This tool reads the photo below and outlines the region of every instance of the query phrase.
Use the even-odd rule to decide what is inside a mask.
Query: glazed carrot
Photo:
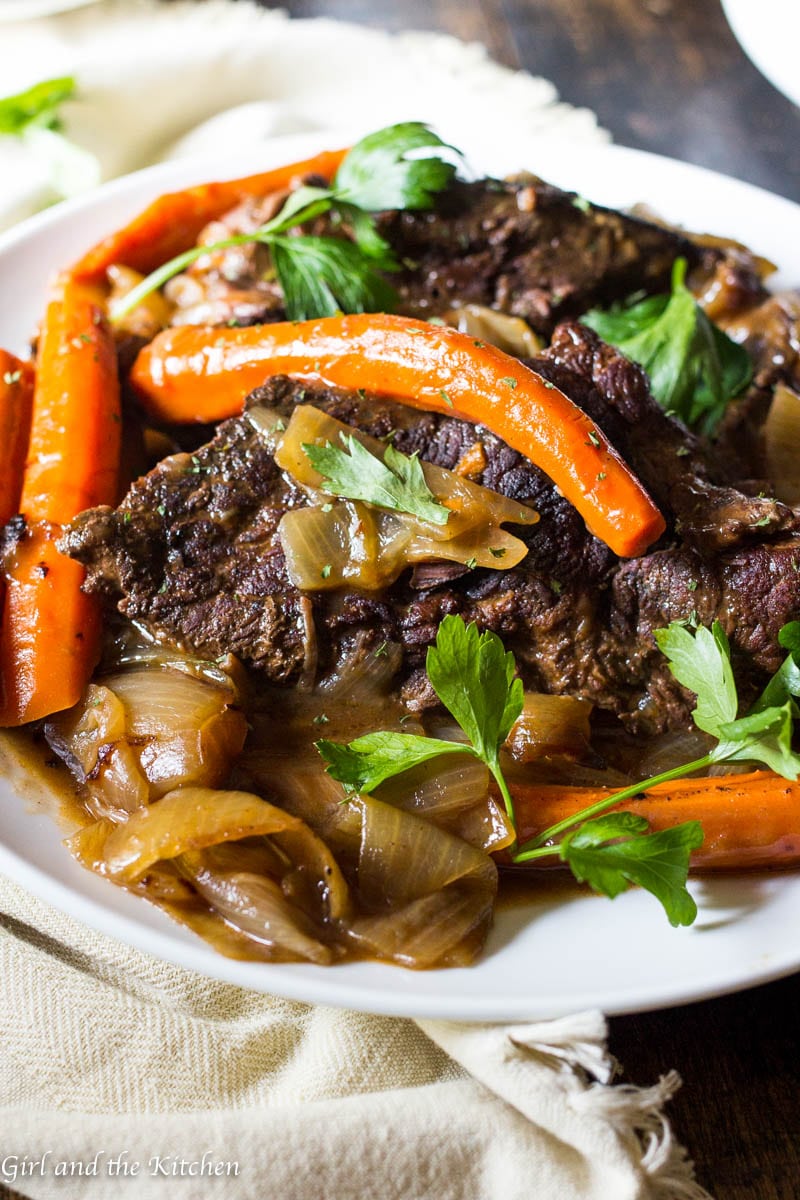
[[[34,374],[32,364],[18,359],[7,351],[0,349],[0,529],[18,512],[30,427]]]
[[[139,355],[129,378],[149,416],[168,422],[216,421],[240,411],[246,394],[270,376],[288,374],[354,390],[363,389],[393,397],[413,407],[480,422],[545,471],[584,518],[590,530],[622,557],[639,555],[665,530],[664,520],[642,486],[591,419],[563,393],[517,359],[448,327],[388,314],[359,314],[239,328],[178,327],[161,332]]]
[[[6,561],[7,594],[0,633],[0,726],[19,725],[75,704],[95,665],[100,630],[98,602],[80,591],[84,570],[55,549],[62,525],[86,507],[116,500],[120,439],[119,392],[114,341],[103,317],[99,290],[68,277],[59,280],[45,316],[39,339],[30,442],[19,506],[27,525]]]
[[[654,832],[691,820],[700,820],[704,833],[704,844],[692,857],[692,866],[699,869],[789,867],[800,864],[800,782],[792,782],[768,771],[755,771],[747,774],[687,779],[659,785],[645,792],[642,799],[622,801],[618,809],[634,812],[648,819]],[[545,785],[524,785],[512,789],[520,843],[612,793],[610,789]]]
[[[0,636],[0,727],[15,726],[47,716],[77,702],[97,661],[99,629],[97,598],[82,593],[83,566],[57,552],[56,545],[62,526],[45,522],[31,525],[27,533],[7,557],[8,586]]]
[[[101,283],[110,265],[121,264],[146,274],[194,245],[206,225],[248,197],[260,197],[291,186],[294,180],[312,174],[331,180],[347,151],[323,152],[303,161],[239,179],[204,184],[161,196],[126,226],[103,240],[85,254],[72,268],[72,276],[83,281]]]
[[[65,523],[88,506],[115,501],[116,495],[120,440],[120,407],[114,342],[104,318],[102,291],[64,275],[57,281],[40,331],[30,441],[20,505],[27,520]]]

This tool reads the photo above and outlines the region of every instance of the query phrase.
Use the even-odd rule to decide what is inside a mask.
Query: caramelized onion
[[[496,866],[488,856],[457,837],[416,816],[366,796],[357,796],[348,801],[347,825],[359,818],[361,833],[356,879],[359,895],[367,907],[376,910],[375,915],[353,920],[349,932],[350,940],[373,955],[417,967],[462,965],[470,961],[481,947],[490,923],[497,884]]]
[[[472,337],[486,342],[505,352],[521,358],[533,358],[543,350],[543,342],[523,319],[478,304],[467,304],[448,311],[442,317],[446,324]]]
[[[283,514],[278,531],[290,579],[300,590],[333,590],[349,583],[367,590],[377,590],[390,585],[409,564],[442,559],[474,567],[507,569],[519,563],[529,551],[525,543],[500,527],[505,520],[529,525],[539,519],[533,511],[451,472],[425,463],[422,469],[432,493],[451,511],[446,524],[441,527],[408,514],[387,511],[363,502],[343,500],[293,509]],[[302,447],[310,443],[336,442],[343,431],[351,432],[380,458],[385,452],[385,444],[353,430],[309,405],[297,407],[275,455],[276,462],[316,498],[323,478],[312,466]]]
[[[780,383],[776,388],[764,428],[765,448],[767,468],[776,498],[792,506],[800,506],[800,457],[797,452],[800,445],[800,395],[785,385]]]
[[[489,793],[489,772],[485,765],[472,756],[444,756],[406,771],[381,785],[375,797],[402,810],[415,813],[436,825],[457,835],[470,844],[487,852],[502,849],[514,841],[514,831],[504,810]]]
[[[247,730],[244,714],[228,705],[228,697],[217,688],[182,673],[169,670],[142,670],[123,673],[106,678],[105,684],[121,701],[125,710],[127,735],[138,748],[138,756],[143,771],[151,785],[153,798],[184,784],[215,786],[223,780],[231,762],[242,748]]]
[[[589,719],[593,708],[590,702],[572,697],[527,692],[525,696],[522,712],[510,731],[505,747],[518,763],[528,763],[542,758],[564,757],[579,761],[590,752],[590,732]]]
[[[48,720],[45,730],[50,746],[65,760],[85,790],[86,808],[92,815],[118,821],[143,804],[183,784],[214,786],[222,782],[244,743],[248,727],[244,714],[231,706],[231,686],[224,690],[186,673],[169,669],[149,668],[108,675],[101,685],[90,685],[77,706]]]
[[[168,326],[173,309],[159,291],[153,291],[130,312],[121,317],[116,323],[118,331],[149,341],[162,329]],[[143,281],[144,276],[132,268],[119,264],[115,264],[108,268],[107,274],[111,287],[108,299],[108,313],[112,321],[121,303],[136,286]]]
[[[304,913],[287,899],[278,883],[269,877],[243,872],[220,874],[205,865],[201,855],[184,855],[180,867],[192,881],[198,892],[226,922],[242,933],[267,947],[271,961],[309,961],[322,965],[330,965],[334,956],[332,950],[318,939],[314,926]]]
[[[440,541],[447,541],[470,528],[508,523],[528,525],[538,522],[538,514],[529,507],[475,483],[446,469],[424,462],[422,468],[425,479],[436,500],[451,511],[446,525],[438,525],[416,519],[420,533]],[[374,455],[382,460],[386,450],[385,443],[339,421],[311,405],[300,405],[295,408],[285,433],[275,453],[276,464],[302,486],[319,492],[323,477],[315,470],[302,446],[310,443],[339,445],[342,434],[353,436]]]

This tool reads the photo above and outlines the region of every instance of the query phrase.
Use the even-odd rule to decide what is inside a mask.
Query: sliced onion
[[[528,763],[542,758],[561,757],[578,760],[590,754],[590,729],[589,720],[593,707],[590,702],[572,697],[529,692],[525,694],[522,712],[512,728],[505,747],[517,762]]]
[[[328,966],[333,961],[333,952],[316,937],[317,931],[309,918],[286,898],[279,884],[269,877],[245,872],[219,874],[204,863],[202,855],[183,855],[179,865],[192,881],[198,892],[223,919],[246,936],[259,942],[266,948],[272,961],[309,961]]]
[[[359,586],[369,589],[381,588],[385,581],[380,566],[380,548],[376,526],[369,506],[358,502],[343,501],[333,505],[305,507],[286,511],[279,524],[278,533],[286,562],[287,572],[293,584],[302,590],[316,590],[338,588],[347,581],[357,582]]]
[[[503,848],[514,841],[514,831],[505,813],[489,793],[489,772],[485,765],[471,756],[452,756],[448,755],[413,768],[385,782],[376,792],[376,798],[408,812],[412,812],[455,834],[470,844],[487,852]]]
[[[776,388],[764,428],[766,462],[769,476],[776,498],[792,506],[800,506],[800,395],[785,385],[780,383]]]
[[[80,702],[72,708],[50,718],[44,729],[49,744],[67,764],[80,783],[84,783],[97,769],[101,753],[123,739],[126,733],[126,721],[124,705],[111,689],[103,685],[89,684]]]
[[[151,786],[151,797],[155,798],[181,785],[214,786],[222,782],[232,761],[241,750],[247,733],[245,714],[229,706],[229,697],[219,689],[181,672],[162,669],[128,671],[107,677],[103,683],[123,704],[126,721],[126,737],[136,746],[140,765]]]
[[[135,749],[123,740],[108,748],[107,753],[98,765],[96,773],[87,783],[85,805],[88,812],[96,818],[106,818],[115,822],[124,821],[131,812],[149,803],[151,796],[151,787],[142,769]]]
[[[364,904],[375,911],[375,916],[356,919],[350,926],[351,939],[376,956],[414,966],[451,965],[471,960],[482,944],[490,922],[497,885],[496,865],[485,853],[413,814],[404,812],[371,797],[356,796],[344,806],[348,811],[344,822],[350,827],[360,820],[361,841],[356,874],[359,896]]]
[[[538,514],[527,506],[503,496],[453,472],[429,463],[422,463],[422,470],[429,488],[437,500],[451,511],[445,526],[417,520],[419,531],[434,540],[447,541],[469,528],[506,523],[533,524],[538,521]],[[303,446],[310,443],[339,445],[342,434],[353,436],[377,457],[383,459],[387,448],[385,443],[339,421],[311,405],[299,405],[294,410],[286,431],[275,453],[275,462],[299,484],[317,491],[321,489],[322,477],[312,466]]]
[[[543,342],[523,319],[476,304],[467,304],[445,312],[442,318],[446,324],[472,337],[485,341],[508,353],[521,358],[533,358],[543,350]]]
[[[430,969],[436,967],[461,967],[470,965],[481,951],[491,924],[494,897],[466,887],[453,886],[433,895],[413,901],[399,911],[389,914],[360,917],[354,920],[347,933],[347,939],[353,947],[371,956],[416,969]]]
[[[116,327],[119,331],[149,340],[169,324],[172,308],[159,291],[153,291],[131,311],[118,320]],[[129,267],[117,263],[108,268],[107,273],[111,286],[108,301],[108,312],[113,320],[117,309],[128,295],[144,278],[140,273]]]

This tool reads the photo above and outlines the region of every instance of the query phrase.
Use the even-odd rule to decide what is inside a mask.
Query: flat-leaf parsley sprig
[[[398,265],[390,247],[377,230],[372,214],[389,209],[425,210],[431,208],[437,195],[450,183],[456,172],[458,153],[422,122],[406,122],[385,128],[360,140],[345,156],[329,189],[302,185],[291,194],[275,217],[254,231],[190,249],[156,269],[114,306],[115,323],[135,309],[147,296],[205,255],[255,241],[270,248],[272,265],[283,292],[287,316],[294,321],[334,315],[340,312],[385,311],[393,309],[397,295],[381,273],[396,271]],[[330,214],[334,223],[347,225],[352,238],[290,234],[323,214]]]
[[[700,822],[692,821],[652,834],[645,819],[633,812],[607,812],[655,785],[675,780],[722,762],[761,762],[790,780],[800,775],[800,756],[791,749],[793,723],[799,712],[794,698],[800,695],[800,622],[783,626],[779,641],[790,652],[750,711],[741,718],[727,639],[719,623],[691,632],[684,623],[675,622],[655,635],[676,679],[698,696],[693,716],[697,726],[717,739],[717,745],[704,756],[618,791],[553,825],[509,853],[515,864],[558,855],[579,881],[612,898],[634,882],[659,899],[672,925],[689,925],[696,916],[696,905],[686,888],[690,855],[704,841]],[[389,732],[367,734],[346,745],[325,741],[316,742],[330,774],[351,791],[369,792],[397,774],[441,754],[468,753],[484,761],[491,770],[513,823],[513,801],[500,765],[500,749],[522,708],[522,683],[515,675],[514,661],[497,636],[448,615],[441,624],[435,646],[429,649],[426,667],[435,692],[469,739],[468,744]]]
[[[369,733],[345,745],[324,740],[314,743],[327,764],[328,773],[344,785],[346,791],[369,793],[386,780],[412,767],[444,754],[468,754],[484,762],[494,777],[512,823],[514,819],[513,801],[499,762],[500,750],[523,707],[523,686],[516,674],[513,655],[505,650],[499,638],[491,632],[479,633],[475,623],[467,624],[458,616],[446,616],[439,627],[435,646],[429,647],[426,662],[428,677],[438,697],[470,740],[466,743],[456,742],[416,735],[390,732]]]
[[[675,621],[654,634],[659,647],[669,660],[670,670],[679,683],[696,694],[697,702],[692,715],[696,726],[717,739],[717,744],[706,755],[634,784],[598,802],[580,814],[584,819],[595,816],[651,787],[676,780],[725,762],[762,763],[787,779],[796,780],[800,774],[800,757],[791,747],[794,720],[799,712],[794,697],[800,696],[800,623],[793,622],[780,629],[779,642],[790,652],[748,713],[738,718],[739,700],[731,665],[729,641],[719,622],[715,621],[710,629],[700,626],[693,632],[682,622]],[[521,862],[548,854],[548,843],[573,824],[576,818],[569,818],[550,827],[521,847],[518,856]]]
[[[649,377],[653,394],[665,410],[676,414],[688,425],[707,435],[713,433],[731,399],[742,391],[752,379],[752,362],[745,348],[735,342],[708,318],[684,282],[687,264],[685,258],[677,258],[673,267],[671,295],[652,296],[606,310],[592,310],[581,317],[582,322],[590,326],[606,341],[616,346],[629,358],[643,366]]]

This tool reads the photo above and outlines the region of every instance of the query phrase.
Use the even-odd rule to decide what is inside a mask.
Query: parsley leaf
[[[384,731],[366,734],[345,745],[323,739],[316,742],[315,746],[326,762],[328,773],[343,785],[348,792],[371,792],[386,780],[415,766],[445,754],[460,753],[471,753],[471,748],[459,743],[410,734]]]
[[[326,762],[328,772],[348,789],[365,791],[421,762],[445,753],[467,753],[483,761],[493,774],[513,824],[513,803],[499,763],[500,749],[523,706],[523,683],[516,677],[513,655],[505,650],[498,636],[490,632],[479,633],[475,623],[467,625],[459,616],[447,615],[439,626],[435,645],[428,649],[426,664],[428,677],[439,698],[469,739],[469,745],[397,733],[373,733],[357,739],[346,746],[323,740],[315,745]]]
[[[22,92],[0,99],[0,134],[11,135],[20,135],[32,128],[42,128],[59,132],[61,125],[58,109],[61,104],[73,96],[77,84],[73,76],[65,76],[40,82]]]
[[[383,461],[374,455],[350,433],[342,438],[344,449],[331,445],[303,444],[303,449],[311,464],[323,477],[322,489],[330,494],[371,503],[380,507],[410,514],[437,525],[446,525],[451,511],[436,501],[426,482],[417,454],[406,456],[387,443]]]
[[[587,883],[596,891],[613,898],[626,889],[629,883],[637,884],[652,894],[661,902],[672,926],[691,925],[697,914],[696,904],[686,888],[689,855],[704,842],[700,822],[692,821],[652,834],[647,833],[648,821],[630,812],[620,812],[585,821],[562,839],[559,848],[560,859],[567,862],[578,881]]]
[[[800,756],[791,749],[793,722],[799,711],[793,697],[800,694],[800,673],[792,651],[748,714],[737,719],[739,703],[731,666],[728,640],[719,622],[715,621],[710,631],[701,626],[693,634],[676,622],[655,634],[659,647],[669,660],[672,673],[681,684],[697,694],[697,703],[693,716],[695,725],[719,740],[708,756],[709,763],[733,761],[760,762],[788,779],[797,779],[800,774]]]
[[[702,730],[718,737],[720,726],[736,719],[738,704],[737,693],[730,662],[730,652],[728,640],[719,622],[715,622],[710,630],[701,626],[694,635],[682,624],[673,621],[668,628],[653,631],[658,647],[669,660],[672,673],[679,682],[697,695],[697,704],[693,714],[694,723]]]
[[[347,155],[338,170],[335,182],[336,191],[346,202],[368,212],[377,212],[390,209],[430,209],[436,197],[453,179],[456,169],[454,164],[443,159],[441,151],[450,148],[426,125],[420,122],[405,122],[388,127],[364,137]]]
[[[287,317],[292,320],[303,320],[321,316],[330,316],[341,312],[383,311],[394,307],[396,292],[376,271],[371,260],[365,258],[356,245],[343,239],[332,237],[293,237],[275,236],[270,241],[273,264],[283,291]]]
[[[464,731],[480,757],[491,767],[497,766],[500,747],[506,739],[523,706],[523,682],[515,676],[514,654],[506,651],[500,638],[492,632],[479,633],[476,623],[465,624],[458,616],[446,616],[439,627],[435,646],[429,648],[426,663],[427,675],[436,694]]]
[[[130,313],[150,294],[202,256],[257,241],[269,247],[274,268],[283,291],[288,319],[297,321],[341,312],[392,311],[398,296],[377,271],[390,272],[399,268],[388,242],[379,234],[371,214],[388,209],[428,209],[455,175],[456,165],[441,156],[443,152],[458,155],[422,122],[409,122],[387,127],[360,140],[344,157],[331,188],[303,186],[291,193],[277,215],[257,229],[208,245],[195,246],[156,269],[115,305],[112,321],[117,322]],[[288,233],[329,212],[334,225],[346,224],[352,238],[296,234],[288,238]]]
[[[674,263],[671,295],[639,299],[625,307],[614,307],[608,311],[592,310],[580,318],[606,341],[616,346],[629,358],[643,366],[649,377],[653,394],[665,410],[676,413],[686,424],[706,434],[713,432],[725,411],[729,400],[745,388],[752,378],[752,363],[746,350],[731,339],[709,320],[685,284],[686,260],[679,257]]]

